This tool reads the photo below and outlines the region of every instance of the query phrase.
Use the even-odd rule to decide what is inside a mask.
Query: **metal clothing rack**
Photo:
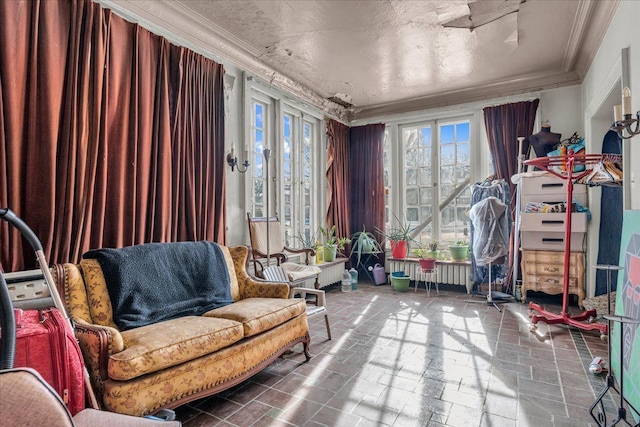
[[[591,171],[590,167],[601,162],[621,163],[622,155],[612,154],[576,154],[570,151],[566,155],[535,158],[525,161],[524,165],[533,165],[550,173],[561,179],[567,180],[567,195],[565,221],[563,277],[563,297],[561,313],[553,313],[546,310],[540,305],[533,302],[528,303],[531,314],[531,330],[535,331],[539,321],[549,324],[565,324],[585,330],[599,330],[603,339],[608,333],[608,325],[604,324],[584,322],[586,320],[596,317],[596,310],[587,310],[573,317],[568,311],[569,289],[569,275],[571,248],[572,205],[574,181],[588,175]],[[585,166],[585,170],[574,174],[575,166]]]

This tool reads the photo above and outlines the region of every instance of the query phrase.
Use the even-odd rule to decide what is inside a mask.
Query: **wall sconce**
[[[622,105],[618,105],[614,106],[614,118],[615,124],[609,129],[614,131],[623,139],[628,139],[636,135],[640,134],[640,110],[636,114],[636,118],[632,118],[630,89],[626,86],[623,90]],[[631,128],[635,122],[635,129]],[[627,132],[627,136],[624,135],[625,131]]]
[[[234,145],[232,145],[230,153],[227,154],[226,158],[227,164],[231,167],[232,173],[236,167],[239,173],[244,173],[247,171],[250,164],[248,160],[245,160],[243,164],[241,165],[238,164],[238,160],[236,156],[235,155],[235,150]],[[244,166],[244,170],[241,169],[241,166]]]

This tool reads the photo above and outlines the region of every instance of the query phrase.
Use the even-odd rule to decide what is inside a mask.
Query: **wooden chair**
[[[324,314],[325,322],[328,338],[330,341],[332,339],[325,297],[325,291],[316,289],[312,289],[301,287],[293,287],[289,281],[287,273],[279,266],[270,266],[263,269],[264,279],[272,282],[289,283],[291,287],[290,298],[299,297],[304,299],[307,303],[306,313],[308,317],[318,314]],[[315,296],[315,302],[308,300],[306,295],[311,295]]]
[[[318,277],[321,272],[320,268],[308,264],[316,252],[311,248],[300,249],[292,248],[285,246],[280,220],[276,217],[251,217],[250,213],[247,214],[250,242],[250,261],[253,265],[256,276],[264,278],[264,269],[272,263],[282,268],[288,278],[284,281],[296,286],[312,279],[315,281],[315,288],[319,287]],[[303,258],[304,264],[288,262],[288,254],[300,254]],[[267,230],[269,230],[269,242],[267,251]],[[267,261],[267,252],[270,256]]]

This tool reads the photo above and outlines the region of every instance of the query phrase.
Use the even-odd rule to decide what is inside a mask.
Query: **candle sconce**
[[[636,112],[636,118],[633,118],[631,111],[631,96],[629,88],[625,87],[623,90],[623,96],[622,98],[623,104],[614,106],[614,118],[615,124],[610,129],[614,131],[623,139],[628,139],[636,135],[640,134],[640,111]],[[635,122],[635,128],[631,127]]]
[[[235,151],[233,147],[232,146],[230,153],[227,154],[226,158],[227,164],[231,167],[232,173],[236,167],[239,173],[245,173],[250,165],[249,160],[245,160],[243,164],[241,165],[238,164],[238,160],[236,156],[235,155]],[[244,169],[241,169],[241,166],[244,166]]]
[[[636,118],[632,118],[631,114],[624,115],[624,120],[616,121],[614,126],[610,128],[617,133],[622,139],[628,139],[636,135],[640,134],[640,110],[636,114]],[[631,127],[635,122],[635,130]],[[625,137],[625,130],[628,133]]]

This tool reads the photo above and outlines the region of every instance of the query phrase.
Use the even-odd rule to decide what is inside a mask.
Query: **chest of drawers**
[[[564,253],[557,251],[527,250],[522,250],[522,292],[523,302],[527,297],[527,291],[531,290],[536,291],[540,291],[552,295],[562,294],[563,290]],[[569,295],[577,295],[579,307],[582,307],[582,302],[585,297],[584,278],[584,253],[580,252],[572,252],[570,256],[569,279]]]

